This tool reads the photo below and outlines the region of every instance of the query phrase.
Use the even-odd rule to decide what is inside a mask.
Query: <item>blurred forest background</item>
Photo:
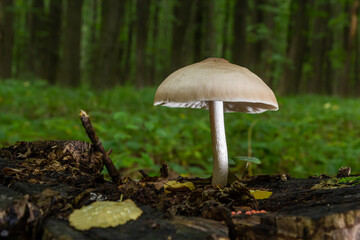
[[[291,94],[306,93],[348,95],[360,95],[360,65],[359,0],[0,0],[0,78],[40,78],[52,83],[74,86],[86,83],[97,88],[107,88],[116,85],[133,85],[139,88],[157,85],[170,73],[178,68],[204,59],[211,56],[223,57],[234,63],[247,67],[258,75],[278,94]]]
[[[212,171],[211,135],[207,110],[165,108],[152,106],[156,87],[174,70],[212,56],[225,58],[232,62],[246,67],[261,77],[273,90],[279,102],[279,111],[253,115],[239,113],[225,114],[225,120],[230,168],[240,176],[245,163],[238,157],[251,156],[259,158],[262,163],[254,168],[254,174],[267,174],[286,173],[298,177],[320,174],[335,175],[340,166],[350,166],[355,174],[360,172],[360,110],[359,106],[360,86],[360,41],[359,24],[360,0],[0,0],[0,146],[12,145],[17,141],[64,139],[88,140],[77,116],[81,108],[89,113],[98,134],[106,149],[113,149],[111,158],[124,175],[136,175],[138,169],[145,169],[151,174],[157,174],[161,162],[168,161],[171,170],[184,175],[209,176]]]

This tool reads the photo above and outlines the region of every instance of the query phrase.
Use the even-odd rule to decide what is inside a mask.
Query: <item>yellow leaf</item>
[[[187,182],[181,183],[177,181],[168,181],[164,186],[165,193],[169,193],[173,191],[183,191],[194,190],[195,188],[194,184],[191,182]]]
[[[142,214],[142,210],[136,206],[136,204],[132,200],[128,199],[122,202],[105,201],[99,202],[95,202],[78,210],[75,210],[69,217],[70,225],[79,230],[87,230],[93,227],[98,227],[102,228],[113,227],[124,224],[130,220],[135,220]]]
[[[262,199],[266,199],[270,197],[272,194],[273,193],[269,191],[255,190],[250,190],[250,191],[254,198],[258,200]]]

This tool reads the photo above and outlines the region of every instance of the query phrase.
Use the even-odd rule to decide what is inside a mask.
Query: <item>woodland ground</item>
[[[3,80],[0,89],[0,145],[5,146],[20,141],[47,140],[57,139],[88,140],[78,117],[81,108],[85,110],[91,117],[94,126],[106,149],[112,148],[111,158],[124,175],[137,176],[137,169],[146,169],[150,174],[158,171],[161,161],[167,161],[171,170],[184,175],[209,176],[212,170],[211,158],[212,154],[208,112],[204,110],[188,109],[174,109],[153,106],[153,98],[156,88],[137,90],[131,87],[117,87],[107,90],[95,91],[85,86],[75,89],[50,86],[40,81]],[[343,98],[325,96],[304,95],[288,97],[278,97],[279,111],[254,115],[239,113],[230,113],[225,115],[225,123],[231,169],[240,175],[244,162],[235,160],[239,156],[246,156],[250,153],[248,143],[251,142],[251,155],[260,159],[262,163],[254,167],[254,174],[269,174],[286,173],[296,177],[304,177],[322,173],[334,176],[341,166],[350,166],[354,173],[359,173],[360,141],[360,116],[359,99]]]

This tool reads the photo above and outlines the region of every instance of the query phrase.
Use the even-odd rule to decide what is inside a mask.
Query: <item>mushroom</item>
[[[203,108],[209,110],[213,153],[213,165],[212,186],[223,186],[227,184],[228,168],[228,158],[224,122],[224,112],[261,113],[268,110],[278,111],[278,104],[274,94],[270,88],[257,76],[246,68],[233,64],[222,58],[209,58],[200,62],[187,66],[176,71],[170,75],[161,83],[156,92],[154,101],[154,105],[160,105],[169,107],[192,108]]]

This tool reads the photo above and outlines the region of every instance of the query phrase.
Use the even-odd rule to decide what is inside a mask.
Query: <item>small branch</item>
[[[80,114],[80,118],[83,126],[85,128],[86,132],[94,147],[94,150],[102,153],[102,156],[103,162],[106,167],[113,182],[117,184],[121,183],[121,176],[119,172],[117,170],[112,161],[109,157],[103,146],[92,125],[89,116],[85,111],[81,110]]]
[[[166,178],[167,178],[169,174],[168,173],[168,166],[166,162],[163,162],[160,169],[160,173],[161,177]]]
[[[142,175],[142,179],[150,178],[148,177],[150,176],[146,173],[145,172],[145,171],[141,169],[139,170],[138,170],[141,175]]]

